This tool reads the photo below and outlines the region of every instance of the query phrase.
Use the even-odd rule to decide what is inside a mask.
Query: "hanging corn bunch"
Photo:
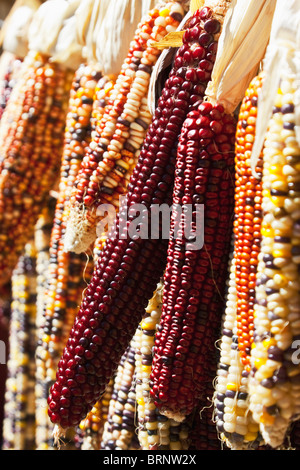
[[[154,66],[160,54],[160,50],[154,47],[153,43],[157,42],[167,34],[177,28],[184,15],[183,2],[170,1],[157,4],[139,23],[111,95],[110,101],[101,120],[98,125],[94,136],[84,158],[71,198],[71,207],[65,239],[65,250],[79,252],[87,250],[96,237],[97,233],[97,207],[102,203],[108,202],[114,205],[117,211],[119,204],[119,196],[125,193],[128,184],[128,180],[136,163],[145,135],[151,120],[151,116],[147,106],[147,96],[150,78]]]
[[[166,256],[167,242],[163,240],[122,239],[123,234],[118,232],[120,228],[119,221],[124,219],[124,213],[117,217],[115,229],[106,243],[96,265],[93,278],[85,293],[81,308],[71,332],[64,354],[58,366],[57,381],[52,388],[49,398],[49,414],[53,422],[59,423],[64,428],[74,425],[86,414],[104,391],[132,337],[142,317],[148,302],[163,272]],[[183,56],[190,46],[198,41],[193,35],[189,36],[189,28],[186,42],[178,51],[170,77],[166,82],[165,89],[148,132],[128,187],[127,203],[143,202],[147,210],[152,203],[159,204],[163,202],[170,203],[171,199],[174,170],[174,149],[181,126],[190,106],[202,98],[205,84],[199,86],[196,68],[199,62],[189,54],[190,67],[182,67],[186,60]],[[96,320],[96,334],[91,331],[94,344],[101,348],[101,357],[97,357],[89,348],[85,349],[78,344],[75,355],[85,360],[92,361],[98,371],[98,378],[89,376],[93,384],[91,392],[87,392],[87,401],[81,400],[81,412],[72,414],[72,406],[66,410],[66,416],[62,416],[58,402],[66,390],[59,385],[64,376],[67,363],[74,355],[68,351],[75,331],[79,329],[83,333],[91,320]],[[69,392],[75,391],[83,397],[85,386],[74,379],[69,384]],[[202,21],[201,12],[192,17],[190,30]],[[204,82],[210,78],[209,72],[201,71]],[[158,140],[151,142],[159,130]],[[137,272],[132,272],[133,266]],[[121,308],[122,315],[118,314]]]

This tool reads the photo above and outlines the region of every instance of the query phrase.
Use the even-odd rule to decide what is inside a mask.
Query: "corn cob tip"
[[[179,413],[175,413],[167,409],[161,408],[160,410],[160,414],[168,418],[169,419],[176,421],[174,422],[182,423],[186,418],[186,416],[185,415],[178,412]]]
[[[64,252],[73,252],[79,254],[87,251],[96,238],[96,223],[90,219],[86,217],[86,211],[83,205],[79,206],[75,204],[75,207],[71,207],[65,234],[64,239]]]
[[[53,433],[54,445],[59,449],[60,449],[63,443],[63,438],[65,437],[66,431],[67,430],[63,429],[60,425],[55,425],[53,429]]]

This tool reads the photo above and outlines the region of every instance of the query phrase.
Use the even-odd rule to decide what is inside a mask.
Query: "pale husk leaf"
[[[255,170],[259,156],[263,147],[263,144],[278,87],[280,86],[281,70],[295,74],[295,79],[300,80],[300,59],[299,55],[300,37],[300,0],[292,0],[288,3],[284,0],[277,0],[276,9],[274,15],[268,48],[263,63],[263,70],[265,74],[265,78],[258,101],[257,115],[256,132],[251,158],[251,165],[253,174],[255,175]],[[296,125],[295,129],[298,142],[300,142],[300,94],[298,90],[296,94],[295,112],[296,114]]]
[[[216,60],[212,73],[212,78],[207,88],[206,93],[211,100],[216,101],[224,105],[226,112],[232,113],[241,101],[250,82],[257,73],[260,63],[264,56],[269,39],[273,16],[276,4],[276,0],[232,0],[225,17],[222,31],[219,39]]]

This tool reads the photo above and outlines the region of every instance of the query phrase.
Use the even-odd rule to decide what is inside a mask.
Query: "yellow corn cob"
[[[291,423],[299,417],[300,409],[300,368],[297,349],[300,332],[299,312],[300,298],[299,270],[300,258],[300,231],[299,220],[300,194],[299,190],[300,178],[300,151],[295,132],[295,95],[297,91],[296,75],[281,70],[281,83],[275,99],[275,105],[266,136],[263,154],[264,163],[263,174],[263,211],[261,252],[259,258],[256,288],[256,300],[254,314],[254,339],[251,355],[251,363],[252,373],[249,385],[250,397],[250,409],[256,422],[260,424],[260,429],[266,443],[275,448],[282,445]]]

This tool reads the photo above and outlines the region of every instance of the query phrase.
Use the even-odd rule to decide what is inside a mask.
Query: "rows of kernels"
[[[17,58],[13,56],[7,65],[7,68],[4,75],[0,81],[0,121],[2,116],[8,102],[9,98],[18,78],[18,73],[21,67],[22,59]]]
[[[121,158],[115,162],[115,166],[104,179],[100,191],[100,197],[102,202],[111,202],[117,209],[119,206],[119,198],[122,194],[126,193],[126,189],[129,182],[132,171],[137,162],[141,146],[144,140],[145,135],[150,124],[152,117],[148,108],[147,97],[145,93],[145,96],[142,96],[140,104],[138,108],[139,113],[137,117],[134,121],[130,123],[128,134],[128,139],[124,145],[124,149],[121,150]]]
[[[95,132],[93,140],[87,151],[72,194],[72,211],[74,215],[70,213],[70,231],[75,230],[75,237],[79,237],[82,243],[81,251],[87,242],[83,238],[87,235],[82,230],[82,224],[78,227],[71,225],[73,217],[77,221],[76,214],[83,212],[83,217],[87,220],[88,224],[86,229],[89,233],[94,230],[95,220],[95,211],[101,197],[105,199],[114,193],[114,189],[121,183],[121,191],[124,192],[126,180],[131,173],[135,163],[135,155],[141,147],[149,125],[150,116],[148,110],[143,111],[140,107],[146,105],[148,91],[151,73],[161,51],[151,44],[158,41],[170,31],[176,29],[184,15],[184,11],[179,2],[170,2],[165,5],[156,7],[142,20],[138,27],[127,57],[124,62],[111,94],[111,99]],[[89,244],[91,239],[87,237]]]
[[[136,353],[135,357],[136,379],[137,423],[138,426],[137,431],[140,444],[142,450],[182,450],[187,448],[188,431],[185,423],[178,423],[163,416],[156,408],[150,396],[150,376],[152,361],[152,351],[156,330],[160,320],[162,304],[162,293],[163,287],[160,282],[157,288],[147,306],[145,315],[139,326],[136,336]]]
[[[178,146],[173,197],[174,208],[171,218],[171,228],[168,252],[168,260],[164,278],[164,296],[162,318],[155,342],[154,357],[151,376],[153,381],[152,395],[158,408],[175,419],[181,419],[191,413],[206,384],[210,358],[209,353],[213,349],[224,306],[223,301],[232,227],[232,219],[234,203],[234,157],[235,121],[233,117],[224,113],[224,108],[217,104],[203,102],[188,114],[182,129]],[[199,230],[201,226],[203,234],[203,244],[197,239],[198,247],[193,248],[190,244],[186,230]],[[191,220],[179,213],[178,209],[188,204],[191,208]],[[199,204],[205,205],[205,215],[204,220],[197,215]]]
[[[99,400],[88,414],[86,418],[82,420],[78,427],[76,431],[76,436],[77,448],[84,450],[100,450],[102,437],[104,429],[104,426],[107,421],[110,401],[112,396],[114,383],[114,378],[109,383],[102,398]]]
[[[231,262],[227,296],[220,348],[220,361],[218,367],[214,401],[216,426],[222,440],[232,449],[242,449],[253,448],[258,445],[260,437],[259,434],[259,426],[254,421],[249,410],[248,381],[249,374],[242,363],[238,347],[237,322],[236,308],[237,302],[235,275],[235,256]]]
[[[36,254],[34,242],[26,243],[24,255],[20,259],[12,275],[12,298],[9,343],[10,347],[8,363],[8,379],[6,384],[5,403],[5,416],[3,428],[3,448],[14,450],[35,450],[35,359],[34,361],[36,338],[35,324],[36,316]]]
[[[134,334],[144,314],[145,309],[163,273],[166,261],[167,241],[163,239],[134,239],[123,237],[123,223],[127,216],[125,207],[116,215],[116,222],[111,235],[106,242],[96,264],[92,280],[87,288],[63,355],[58,366],[57,379],[50,392],[49,399],[49,413],[51,420],[64,428],[78,424],[99,398],[116,369],[120,359]],[[203,89],[196,86],[198,61],[191,56],[183,68],[183,53],[198,43],[192,36],[179,50],[169,77],[166,82],[164,95],[160,99],[128,186],[127,198],[129,204],[142,202],[149,213],[151,204],[166,204],[171,205],[177,140],[183,122],[191,106],[203,96]],[[97,371],[97,379],[94,374],[86,373],[92,385],[90,392],[86,392],[86,386],[75,380],[67,380],[67,387],[62,387],[69,360],[75,361],[75,369],[82,368],[86,371],[87,361],[92,362]],[[70,393],[72,405],[69,409],[60,406],[60,400],[64,398],[64,393]],[[85,348],[80,345],[85,329],[94,334]],[[201,21],[196,14],[191,20],[191,29]],[[81,401],[75,408],[74,402],[78,402],[74,394],[80,393]],[[101,331],[95,326],[90,330],[90,324],[101,325]],[[178,94],[183,90],[185,100]],[[70,348],[71,344],[81,356]],[[209,79],[210,73],[203,78]],[[95,350],[100,351],[95,357]],[[111,349],[112,340],[115,346]],[[155,135],[157,141],[152,142]]]
[[[45,282],[43,313],[43,319],[40,326],[37,351],[37,358],[41,374],[38,378],[39,382],[43,384],[43,399],[47,400],[49,388],[55,379],[57,364],[72,325],[83,290],[90,277],[92,261],[87,262],[86,256],[67,253],[63,252],[63,240],[65,229],[65,223],[68,212],[68,205],[71,189],[78,172],[85,150],[91,138],[91,126],[90,121],[93,109],[95,89],[102,75],[96,67],[85,65],[81,65],[74,76],[70,92],[64,139],[64,145],[61,163],[59,187],[50,241],[49,260]],[[83,276],[84,270],[86,275],[86,282]]]
[[[56,203],[56,199],[50,197],[48,203],[40,215],[36,225],[34,237],[36,250],[36,268],[37,282],[36,293],[37,297],[36,306],[36,321],[37,341],[39,336],[39,332],[43,324],[44,302],[44,296],[46,285],[46,274],[48,270],[50,241]],[[46,385],[44,381],[45,371],[44,373],[45,363],[36,357],[35,397],[36,418],[36,450],[46,450],[53,449],[53,439],[52,435],[53,427],[49,421],[47,410]]]
[[[281,445],[292,420],[296,418],[300,410],[300,387],[299,383],[300,369],[297,361],[293,360],[294,347],[293,342],[299,339],[299,315],[300,311],[299,276],[299,247],[300,243],[299,220],[299,169],[300,149],[296,140],[294,104],[296,88],[295,79],[293,75],[282,78],[265,141],[263,177],[263,212],[261,253],[259,259],[256,287],[256,302],[254,312],[254,322],[255,332],[251,358],[252,374],[250,384],[251,401],[250,406],[255,420],[259,423],[262,434],[266,442],[274,447]]]
[[[135,337],[133,337],[130,346],[122,358],[115,377],[113,389],[108,411],[107,420],[105,424],[101,444],[101,449],[106,450],[129,450],[135,431],[135,404],[136,400],[135,387]]]
[[[65,122],[69,94],[73,73],[54,63],[49,63],[48,58],[34,53],[29,53],[22,65],[20,72],[20,77],[14,88],[1,120],[0,135],[1,157],[0,161],[1,179],[0,206],[0,217],[1,225],[0,240],[1,258],[0,262],[1,272],[0,283],[11,277],[11,272],[23,251],[25,244],[33,235],[35,224],[49,192],[53,187],[58,176],[62,152]]]
[[[260,251],[262,210],[262,154],[255,168],[256,176],[252,174],[250,159],[255,136],[255,132],[258,96],[262,85],[262,76],[256,76],[248,87],[240,110],[236,136],[236,168],[235,191],[235,218],[234,223],[235,245],[235,269],[237,296],[237,325],[238,347],[242,362],[249,373],[250,367],[250,355],[253,338],[253,312],[255,300],[255,285],[258,257]]]

